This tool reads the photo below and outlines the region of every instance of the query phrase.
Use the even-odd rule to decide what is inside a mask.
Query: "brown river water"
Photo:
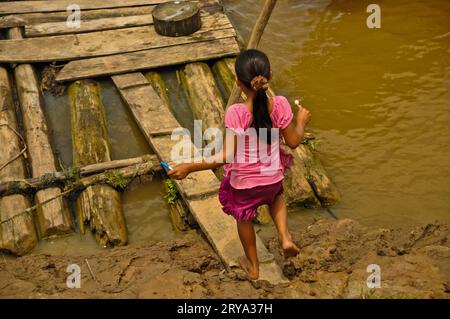
[[[391,227],[436,221],[450,222],[450,92],[450,0],[405,0],[377,1],[381,8],[381,29],[369,29],[366,25],[368,1],[280,0],[277,5],[260,45],[271,59],[274,75],[272,86],[278,94],[287,96],[292,103],[297,97],[314,114],[309,129],[320,140],[319,155],[329,174],[336,183],[342,195],[342,201],[331,210],[341,218],[352,218],[368,225]],[[171,226],[161,181],[155,181],[134,187],[123,195],[124,210],[127,220],[131,243],[174,238],[179,235]],[[151,152],[111,82],[102,80],[102,91],[114,159],[133,157]],[[70,121],[67,96],[55,97],[46,95],[47,109],[58,154],[65,165],[71,165]],[[263,0],[224,0],[225,9],[239,32],[246,40],[262,5]],[[41,243],[38,250],[69,253],[97,249],[91,237],[75,235],[65,239]],[[290,215],[292,228],[301,227],[315,218],[330,217],[324,210],[293,209]],[[172,101],[182,101],[173,72],[164,75]],[[192,115],[183,103],[179,103],[175,111],[178,119],[185,126],[192,126]],[[263,236],[274,235],[273,226],[259,227]]]

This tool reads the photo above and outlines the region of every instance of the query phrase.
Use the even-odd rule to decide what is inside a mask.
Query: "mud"
[[[245,280],[241,271],[226,272],[217,256],[202,236],[194,231],[180,239],[105,250],[95,254],[72,256],[53,256],[45,254],[33,254],[18,258],[0,258],[0,298],[7,298],[450,298],[450,225],[430,224],[419,227],[398,229],[369,229],[349,219],[338,221],[324,220],[317,221],[303,230],[293,233],[293,237],[301,249],[301,255],[286,261],[282,258],[276,239],[270,239],[266,243],[291,282],[282,286],[273,286],[263,283],[253,284]],[[81,288],[69,289],[66,284],[67,268],[72,263],[81,267]],[[368,275],[367,266],[371,264],[378,264],[381,270],[381,288],[368,289],[366,282]]]

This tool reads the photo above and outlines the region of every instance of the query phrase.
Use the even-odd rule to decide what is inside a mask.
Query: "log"
[[[0,145],[2,145],[2,150],[0,153],[0,165],[4,165],[20,153],[21,147],[19,137],[13,132],[18,130],[16,116],[8,74],[6,68],[0,67]],[[23,255],[31,251],[35,246],[37,242],[37,235],[35,229],[32,215],[28,214],[14,220],[9,223],[1,223],[0,228],[0,251],[5,251],[17,255]],[[0,198],[0,221],[3,221],[11,217],[15,212],[24,210],[31,205],[27,197],[22,195],[12,195]],[[25,173],[24,158],[21,156],[0,169],[0,180],[3,181],[20,178],[25,178]]]
[[[266,0],[264,4],[263,8],[253,28],[251,34],[250,39],[247,45],[247,49],[256,49],[258,46],[261,38],[264,32],[266,26],[269,20],[273,10],[278,0]],[[227,103],[227,107],[237,102],[241,94],[241,90],[235,82]]]
[[[90,176],[75,180],[68,185],[66,190],[62,193],[59,194],[54,197],[48,198],[45,202],[37,204],[31,207],[17,213],[5,220],[1,221],[1,223],[6,223],[15,220],[25,214],[29,214],[43,205],[47,203],[58,199],[63,196],[67,196],[73,193],[82,191],[94,185],[100,186],[100,184],[110,185],[112,187],[121,189],[125,189],[134,178],[151,174],[159,169],[150,161],[145,162],[125,167],[115,170],[108,170],[95,175],[90,175]]]
[[[45,108],[34,67],[28,64],[23,64],[15,67],[14,72],[24,129],[25,137],[28,147],[29,158],[31,169],[31,177],[37,177],[52,172],[56,171],[55,159],[50,141],[49,130],[47,126],[44,108]],[[72,225],[70,213],[66,202],[62,197],[40,208],[37,212],[37,221],[39,233],[42,239],[53,236],[65,235],[72,232]],[[44,202],[47,198],[54,197],[62,191],[58,188],[50,188],[36,193],[35,198],[36,203]],[[14,39],[21,39],[22,36],[20,28],[13,28],[8,31],[9,38]]]
[[[0,49],[0,62],[17,63],[30,62],[28,63],[62,61],[132,52],[165,47],[227,38],[235,36],[235,32],[225,14],[219,12],[210,14],[204,16],[202,29],[191,35],[179,37],[164,37],[157,34],[152,26],[145,26],[76,34],[71,34],[16,40],[3,40]]]
[[[284,182],[284,193],[286,202],[289,206],[302,205],[309,207],[316,207],[321,206],[315,194],[313,189],[309,184],[306,176],[309,176],[303,163],[296,152],[288,150],[294,157],[293,167],[287,171]],[[233,86],[236,81],[236,77],[234,69],[234,59],[222,59],[215,63],[213,67],[216,77],[224,88],[225,94],[232,91]],[[269,95],[274,95],[273,90]]]
[[[169,2],[156,6],[152,14],[156,32],[161,35],[175,37],[188,35],[193,33],[200,29],[202,24],[201,20],[199,7],[195,4],[187,2],[175,1],[173,2]]]
[[[172,223],[177,230],[181,231],[185,231],[190,230],[193,218],[188,209],[186,205],[183,201],[178,191],[173,187],[176,187],[174,183],[168,179],[169,180],[165,180],[164,184],[167,194],[170,215]],[[145,74],[145,77],[150,84],[164,103],[165,107],[172,112],[169,99],[164,81],[160,74],[158,72],[150,71]]]
[[[70,103],[73,156],[73,162],[75,166],[82,166],[111,161],[109,143],[103,106],[101,102],[99,83],[87,80],[71,83],[68,91]],[[83,234],[85,230],[84,225],[88,223],[91,229],[95,234],[98,242],[101,246],[116,246],[125,245],[128,240],[124,214],[122,208],[120,194],[113,187],[106,185],[95,185],[87,188],[81,193],[77,200],[77,211],[80,230]]]
[[[144,155],[144,156],[122,160],[118,160],[89,165],[79,168],[75,167],[66,169],[65,170],[46,174],[39,177],[27,179],[21,179],[6,181],[0,183],[0,197],[16,194],[33,194],[40,190],[54,186],[66,185],[68,182],[73,183],[78,178],[100,173],[107,170],[112,170],[147,162],[152,161],[155,170],[162,169],[155,155]]]
[[[110,56],[69,62],[60,72],[55,79],[58,81],[66,81],[94,77],[121,74],[135,71],[198,61],[208,60],[223,57],[235,55],[240,52],[235,37],[223,39],[187,44],[180,46],[176,46],[142,51]]]

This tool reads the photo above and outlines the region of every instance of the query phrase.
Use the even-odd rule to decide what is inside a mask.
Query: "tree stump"
[[[154,10],[152,14],[155,29],[158,34],[165,36],[169,36],[173,37],[184,36],[194,33],[201,28],[201,23],[200,10],[198,6],[192,3],[183,1],[172,1],[174,2],[169,2],[158,5]]]

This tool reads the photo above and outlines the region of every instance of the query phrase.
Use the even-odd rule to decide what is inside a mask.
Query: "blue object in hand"
[[[162,161],[160,161],[161,165],[167,169],[170,170],[172,170],[172,167],[166,163]]]

